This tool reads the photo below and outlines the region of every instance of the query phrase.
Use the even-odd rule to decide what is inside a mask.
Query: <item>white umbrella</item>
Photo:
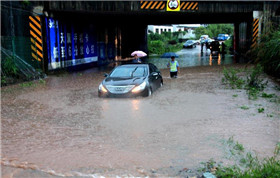
[[[139,57],[144,57],[148,55],[144,52],[139,50],[133,52],[132,51],[131,56],[135,56],[136,55]]]

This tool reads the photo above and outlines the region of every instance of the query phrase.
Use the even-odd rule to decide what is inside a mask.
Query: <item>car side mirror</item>
[[[156,72],[153,72],[152,75],[153,76],[157,76],[160,75]]]
[[[104,73],[104,77],[108,77],[109,75],[106,73]]]

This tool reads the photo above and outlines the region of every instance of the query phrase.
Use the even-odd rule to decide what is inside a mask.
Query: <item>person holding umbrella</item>
[[[134,57],[132,61],[134,63],[142,63],[142,59],[141,61],[140,57],[144,57],[148,55],[144,52],[139,50],[137,51],[135,51],[131,53],[131,56],[135,56]]]
[[[133,59],[132,62],[133,63],[142,63],[142,60],[136,55],[138,54],[135,54]]]
[[[167,65],[168,68],[170,68],[170,77],[173,78],[177,78],[177,74],[181,71],[178,70],[180,70],[179,68],[179,64],[177,60],[175,60],[175,56],[171,56],[171,61],[169,61],[169,63]]]

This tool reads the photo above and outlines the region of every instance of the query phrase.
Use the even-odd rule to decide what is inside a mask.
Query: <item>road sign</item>
[[[180,11],[180,0],[168,0],[167,3],[166,10],[169,11]]]

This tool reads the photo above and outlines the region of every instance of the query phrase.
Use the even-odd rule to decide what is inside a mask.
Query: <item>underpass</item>
[[[267,27],[266,23],[271,20],[274,24],[279,24],[279,2],[275,1],[264,2],[240,1],[181,1],[181,7],[180,11],[167,11],[167,1],[97,1],[91,2],[87,1],[81,2],[74,1],[68,2],[49,2],[45,1],[35,2],[31,1],[29,5],[21,6],[19,2],[1,2],[3,14],[2,18],[3,24],[2,36],[8,38],[3,46],[11,51],[14,49],[21,49],[17,43],[13,44],[8,37],[15,36],[10,39],[27,39],[22,42],[29,50],[17,50],[18,55],[22,57],[25,61],[29,60],[35,66],[47,73],[50,71],[64,69],[78,69],[102,66],[114,61],[120,59],[130,56],[131,52],[135,50],[140,50],[148,52],[147,43],[147,24],[208,24],[229,23],[234,24],[234,52],[238,57],[242,56],[252,47],[258,43],[258,38]],[[6,19],[13,19],[12,24]],[[127,18],[134,19],[131,23]]]
[[[259,10],[263,9],[260,3],[248,2],[240,6],[236,3],[233,9],[240,12],[229,14],[214,11],[223,8],[223,4],[230,6],[227,2],[216,3],[198,2],[198,9],[185,14],[160,10],[159,14],[151,9],[141,9],[141,3],[129,2],[114,3],[110,2],[73,2],[43,2],[44,8],[48,14],[41,15],[42,25],[43,50],[32,48],[34,55],[39,51],[44,54],[40,64],[44,65],[46,71],[53,70],[52,63],[65,69],[70,62],[76,68],[86,57],[97,61],[86,63],[89,69],[75,72],[60,71],[42,80],[8,86],[1,89],[1,177],[108,177],[126,176],[153,177],[181,177],[202,175],[196,170],[201,166],[199,162],[206,162],[212,158],[228,166],[235,161],[225,142],[232,137],[244,146],[245,150],[263,158],[272,156],[275,144],[279,143],[279,105],[264,98],[249,100],[245,90],[231,90],[222,84],[223,67],[233,67],[239,70],[245,70],[245,65],[237,63],[232,55],[211,56],[209,51],[201,54],[199,45],[194,49],[184,49],[178,52],[181,71],[177,79],[170,79],[169,72],[165,67],[168,59],[149,56],[148,60],[159,66],[164,80],[164,86],[147,98],[128,98],[124,99],[98,98],[97,91],[99,83],[104,79],[104,73],[110,72],[111,68],[100,68],[108,61],[129,56],[132,49],[146,49],[146,24],[139,24],[137,30],[132,33],[125,17],[129,16],[146,23],[189,23],[193,22],[218,23],[227,22],[205,18],[210,15],[202,10],[212,9],[213,17],[223,16],[233,22],[237,16],[239,21],[235,23],[236,30],[240,28],[240,33],[236,36],[236,47],[247,47],[252,44],[250,23],[254,21],[252,12],[245,12],[246,8]],[[63,58],[60,37],[64,37],[64,42],[74,50],[76,44],[78,50],[77,58]],[[263,79],[268,80],[268,86],[264,92],[273,93],[279,98],[279,84],[264,74]],[[95,45],[87,52],[93,52],[91,56],[86,56],[88,45]],[[44,37],[47,27],[53,35]],[[263,113],[258,112],[258,108],[265,108]],[[84,24],[81,19],[86,20],[90,24]],[[67,44],[67,33],[71,35]],[[76,52],[72,51],[71,55],[75,56]],[[38,41],[33,45],[40,46]],[[134,39],[135,33],[140,34]],[[244,105],[249,109],[243,110]],[[80,27],[87,27],[84,31]],[[66,32],[62,36],[59,32]],[[91,35],[86,36],[90,30]],[[109,23],[104,25],[104,20]]]

